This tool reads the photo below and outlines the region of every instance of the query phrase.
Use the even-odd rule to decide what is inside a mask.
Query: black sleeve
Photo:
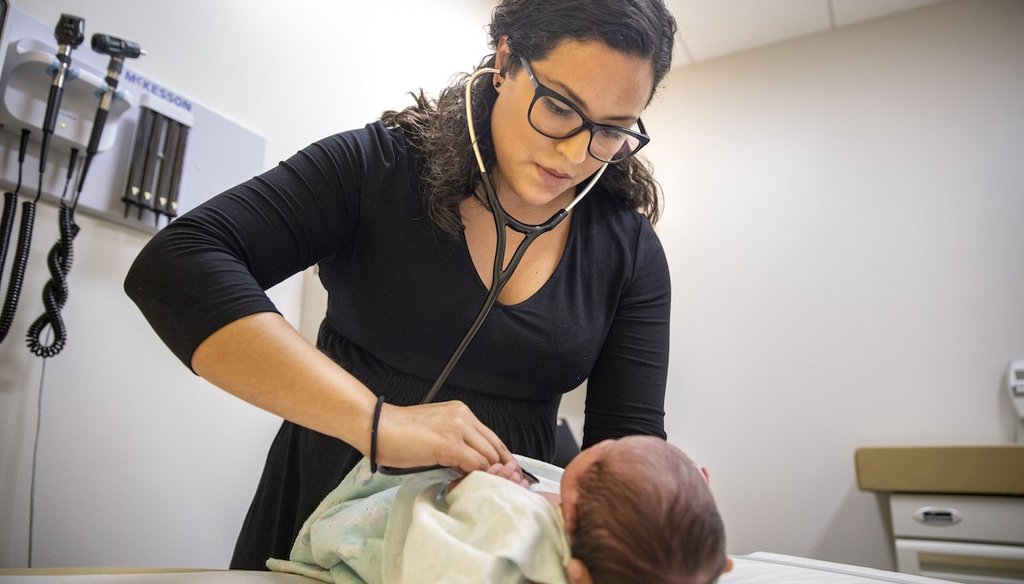
[[[199,344],[218,329],[246,315],[278,311],[263,291],[317,262],[351,240],[358,219],[361,196],[380,188],[393,172],[398,149],[391,135],[379,122],[360,130],[338,134],[311,145],[269,171],[224,192],[170,223],[143,248],[127,275],[124,286],[127,294],[138,306],[155,331],[181,361],[190,367],[192,355]]]
[[[649,223],[644,221],[638,234],[633,273],[623,291],[610,329],[597,362],[587,382],[583,448],[606,439],[638,434],[666,437],[664,426],[664,401],[668,367],[671,289],[667,262],[661,244]]]

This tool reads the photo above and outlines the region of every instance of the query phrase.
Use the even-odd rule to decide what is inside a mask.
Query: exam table
[[[295,575],[269,572],[201,570],[146,570],[86,568],[78,569],[25,569],[0,570],[0,584],[267,584],[313,584],[319,581]],[[734,570],[718,579],[721,584],[938,584],[946,581],[892,572],[764,552],[734,557]]]
[[[0,584],[131,584],[314,584],[320,581],[301,576],[283,573],[234,570],[174,570],[84,568],[79,570],[67,568],[38,568],[34,569],[0,569]],[[948,581],[893,572],[765,552],[757,552],[749,555],[733,556],[734,570],[718,579],[720,584],[940,584]],[[547,463],[523,457],[517,457],[522,467],[537,477],[540,483],[535,488],[557,492],[562,469]]]

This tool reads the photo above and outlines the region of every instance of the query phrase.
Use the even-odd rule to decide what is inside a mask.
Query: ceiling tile
[[[937,3],[944,0],[832,0],[833,4],[836,26],[840,27],[909,10],[923,6]]]
[[[682,41],[693,60],[700,61],[830,29],[828,0],[702,0],[668,0],[667,4],[677,20]],[[680,59],[678,64],[684,64],[684,60]]]

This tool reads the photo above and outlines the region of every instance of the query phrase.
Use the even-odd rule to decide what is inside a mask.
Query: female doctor
[[[633,433],[664,437],[663,408],[668,356],[670,285],[666,260],[652,225],[658,215],[658,189],[646,165],[633,155],[650,140],[640,117],[670,66],[676,24],[662,0],[503,0],[493,11],[489,32],[494,53],[483,64],[495,70],[447,88],[434,103],[420,96],[412,106],[359,129],[334,135],[311,145],[264,174],[226,191],[168,225],[143,249],[126,278],[125,289],[170,349],[199,375],[239,398],[284,418],[234,551],[232,568],[264,569],[268,557],[286,557],[303,521],[363,455],[394,469],[440,464],[468,471],[511,460],[511,451],[548,461],[554,453],[554,429],[560,396],[588,380],[583,446]],[[532,242],[474,338],[431,403],[420,404],[476,316],[495,277],[492,262],[499,243],[488,188],[506,214],[524,224],[542,224],[566,208],[565,218]],[[316,263],[330,300],[314,349],[279,314],[263,290]],[[511,258],[524,235],[508,228],[504,255]],[[476,141],[471,144],[465,103],[468,82]],[[565,511],[571,531],[574,510]]]

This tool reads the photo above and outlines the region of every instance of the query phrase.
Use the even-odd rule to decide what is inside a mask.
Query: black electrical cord
[[[6,260],[16,212],[16,204],[17,196],[15,192],[5,192],[2,216],[0,219],[0,277],[2,277],[3,270]]]
[[[44,287],[42,296],[45,312],[30,325],[26,335],[27,347],[38,357],[47,358],[55,356],[63,350],[67,339],[67,332],[61,313],[68,297],[68,288],[67,277],[71,267],[73,255],[72,243],[79,230],[73,219],[74,208],[66,199],[67,190],[73,176],[78,153],[78,148],[72,148],[64,190],[60,203],[59,218],[59,239],[52,247],[46,259],[51,278]],[[52,341],[47,345],[42,339],[42,333],[48,326],[53,332]]]
[[[16,212],[16,202],[22,183],[24,162],[29,138],[31,131],[24,128],[21,133],[18,161],[18,175],[16,187],[13,192],[5,192],[2,216],[0,220],[0,278],[2,276],[8,253],[10,240],[12,234]]]
[[[13,322],[21,292],[30,249],[37,203],[42,193],[46,162],[51,138],[56,129],[56,124],[66,80],[71,66],[71,53],[84,40],[84,19],[73,15],[62,14],[54,31],[54,36],[58,43],[58,51],[56,55],[58,65],[49,89],[48,99],[42,126],[42,138],[39,156],[39,176],[38,187],[34,200],[23,203],[23,212],[16,253],[12,267],[12,273],[0,318],[0,343],[4,340]]]
[[[46,368],[46,362],[44,361],[41,368],[39,386],[37,394],[37,402],[35,434],[33,443],[29,503],[28,549],[27,568],[33,568],[33,548],[35,519],[36,486],[39,446],[41,432],[43,397],[43,390],[45,386]]]
[[[18,240],[5,299],[0,314],[0,343],[5,339],[11,328],[20,295],[27,263],[35,211],[35,203],[27,200],[23,205],[23,211]],[[18,181],[15,191],[6,193],[2,218],[0,224],[0,274],[6,259],[10,240],[13,230],[17,197],[21,187],[23,166],[30,131],[22,130],[19,154]],[[40,174],[40,189],[42,178]]]
[[[51,277],[44,287],[42,296],[45,312],[30,325],[26,337],[28,348],[37,356],[44,358],[52,357],[60,353],[66,344],[67,332],[61,313],[68,297],[68,275],[71,268],[73,252],[72,243],[80,229],[74,222],[73,216],[91,161],[99,149],[99,145],[111,104],[114,98],[125,58],[136,58],[145,53],[136,43],[108,35],[96,34],[92,37],[92,50],[111,56],[106,79],[106,89],[101,95],[83,165],[80,171],[77,187],[70,202],[66,196],[74,173],[78,152],[77,148],[72,149],[59,212],[59,239],[52,247],[47,257],[47,263]],[[52,342],[45,344],[42,339],[42,333],[48,326],[53,332]]]

